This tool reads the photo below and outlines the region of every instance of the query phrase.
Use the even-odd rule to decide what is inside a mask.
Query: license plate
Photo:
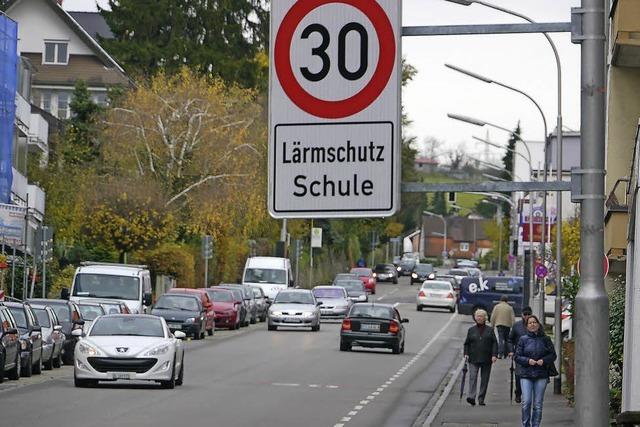
[[[301,321],[301,320],[297,318],[287,317],[289,318],[285,318],[285,322],[292,323],[300,323]]]
[[[130,380],[131,378],[131,374],[127,373],[112,373],[112,378],[116,380]]]
[[[372,331],[376,332],[380,331],[380,325],[378,324],[361,324],[360,329],[364,331]]]
[[[169,326],[170,328],[181,329],[182,325],[183,324],[175,323],[170,323]]]

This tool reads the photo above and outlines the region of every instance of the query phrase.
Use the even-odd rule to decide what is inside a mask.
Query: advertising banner
[[[4,238],[4,242],[12,246],[19,246],[24,244],[24,237],[25,217],[27,212],[27,208],[14,205],[4,204],[0,204],[0,239]]]

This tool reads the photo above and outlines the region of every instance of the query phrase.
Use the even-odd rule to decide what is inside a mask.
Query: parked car
[[[14,319],[10,312],[8,307],[0,305],[0,383],[4,381],[5,374],[10,380],[18,380],[20,376],[21,356],[20,341],[18,335],[18,330]]]
[[[416,264],[411,274],[410,285],[412,285],[417,282],[417,283],[421,283],[430,278],[435,278],[434,268],[432,264]]]
[[[257,286],[249,285],[253,292],[255,301],[258,320],[261,322],[265,322],[267,317],[268,309],[269,305],[269,301],[261,287]]]
[[[404,353],[405,343],[405,329],[402,323],[407,323],[409,319],[403,319],[397,309],[391,305],[375,303],[358,303],[352,307],[347,317],[343,320],[340,333],[340,351],[350,351],[354,345],[369,348],[391,348],[394,354]]]
[[[69,365],[73,364],[74,349],[78,338],[72,335],[72,331],[76,329],[82,329],[84,322],[82,318],[78,307],[75,302],[62,299],[29,299],[28,302],[35,304],[42,304],[50,306],[54,311],[62,327],[62,331],[65,337],[63,348],[62,357],[63,363]]]
[[[40,304],[32,304],[32,308],[37,318],[41,329],[43,344],[43,367],[47,370],[54,368],[60,368],[62,364],[62,351],[65,339],[60,323],[54,310],[48,306]]]
[[[358,276],[365,286],[366,291],[371,294],[376,294],[376,279],[373,275],[372,269],[368,268],[351,268],[350,273],[358,275]]]
[[[227,289],[223,289],[216,287],[206,289],[213,304],[215,314],[216,328],[223,327],[227,328],[231,330],[236,329],[240,327],[240,307],[242,303],[236,300],[232,291]]]
[[[176,292],[178,293],[169,292],[160,296],[152,307],[150,314],[164,318],[171,331],[181,331],[197,340],[205,338],[205,332],[207,325],[207,309],[203,306],[202,301],[196,294],[192,293]]]
[[[288,258],[272,257],[264,257],[259,256],[247,258],[243,274],[242,285],[253,285],[261,287],[268,299],[272,300],[279,291],[295,287],[294,277],[292,273],[290,260]]]
[[[240,322],[239,325],[240,327],[244,327],[249,325],[249,314],[244,299],[244,292],[240,289],[231,287],[229,288],[218,285],[219,286],[212,286],[209,288],[216,289],[224,289],[228,290],[232,292],[234,296],[234,304],[238,304]]]
[[[131,311],[124,301],[113,300],[105,299],[82,299],[77,302],[82,303],[88,302],[91,303],[97,303],[103,306],[106,314],[131,314]]]
[[[448,275],[450,275],[454,277],[457,283],[458,287],[460,287],[462,279],[466,277],[471,277],[470,273],[469,272],[466,268],[455,268],[448,271]]]
[[[310,327],[312,331],[320,331],[320,311],[317,307],[322,304],[317,302],[312,292],[306,289],[292,289],[279,291],[268,311],[268,331],[275,331],[279,326],[290,327]]]
[[[156,316],[137,314],[123,315],[117,314],[98,317],[85,336],[80,340],[75,350],[75,357],[78,362],[74,366],[74,383],[76,387],[85,387],[94,385],[101,381],[132,380],[138,381],[142,380],[160,382],[164,388],[172,389],[177,385],[182,385],[184,380],[184,350],[181,338],[186,337],[183,331],[177,331],[172,334],[164,319]],[[75,330],[74,334],[80,336],[83,332]]]
[[[424,281],[416,298],[416,303],[417,311],[422,311],[424,307],[430,307],[447,308],[451,313],[455,312],[456,306],[456,296],[453,287],[449,281],[437,280],[427,280]]]
[[[339,273],[334,276],[333,282],[332,280],[332,285],[335,285],[336,282],[342,280],[360,280],[359,276],[357,274],[349,273]]]
[[[344,318],[347,314],[353,304],[345,288],[338,286],[317,286],[312,289],[312,291],[317,301],[322,302],[320,309],[321,318]]]
[[[92,323],[97,317],[102,315],[107,314],[104,308],[101,304],[93,302],[85,302],[83,303],[78,303],[78,307],[80,310],[81,315],[84,321],[83,330],[86,332]]]
[[[391,282],[395,284],[399,283],[398,282],[398,272],[396,267],[392,264],[377,264],[373,270],[373,274],[377,282]]]
[[[18,330],[21,349],[21,368],[20,377],[30,377],[34,374],[40,374],[42,369],[43,353],[43,346],[41,328],[33,311],[29,303],[25,302],[5,302],[4,304],[8,307],[15,321]]]
[[[168,293],[179,293],[195,295],[199,298],[201,305],[204,310],[204,314],[201,315],[204,316],[206,333],[210,336],[212,336],[214,332],[215,328],[215,313],[213,308],[213,304],[208,294],[204,288],[195,289],[189,288],[173,288],[168,291]]]
[[[335,282],[333,286],[341,287],[345,289],[349,298],[354,302],[368,302],[368,295],[365,288],[363,283],[358,278],[354,278],[356,279],[339,280]]]
[[[243,293],[243,301],[245,305],[247,312],[248,320],[250,324],[255,324],[258,318],[257,309],[255,298],[251,285],[233,284],[220,284],[219,287],[234,288],[241,289]]]

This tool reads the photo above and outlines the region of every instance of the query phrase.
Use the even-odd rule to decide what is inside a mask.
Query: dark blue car
[[[490,316],[493,308],[500,300],[504,294],[509,298],[508,302],[514,309],[516,316],[521,314],[523,299],[523,277],[464,277],[461,281],[459,301],[458,302],[458,313],[463,314],[472,314],[478,309],[485,309]]]

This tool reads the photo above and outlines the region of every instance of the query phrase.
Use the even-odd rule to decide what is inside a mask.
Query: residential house
[[[437,160],[427,157],[417,157],[414,161],[414,167],[416,171],[421,172],[427,173],[431,173],[435,172],[439,164]]]
[[[492,243],[489,239],[485,231],[485,227],[495,220],[476,217],[471,215],[467,217],[461,216],[456,216],[446,217],[446,248],[449,258],[469,258],[478,259],[494,248]],[[442,253],[445,247],[444,228],[444,223],[442,219],[430,216],[424,216],[423,221],[424,257],[435,258],[442,257]]]
[[[108,88],[116,85],[129,86],[130,82],[122,68],[98,43],[97,36],[109,37],[111,33],[99,14],[74,13],[75,17],[54,0],[13,0],[7,5],[6,14],[19,24],[18,49],[21,55],[29,60],[33,67],[33,89],[30,97],[33,104],[61,119],[67,119],[70,115],[69,105],[74,87],[78,80],[85,80],[94,100],[100,104],[106,104]]]

